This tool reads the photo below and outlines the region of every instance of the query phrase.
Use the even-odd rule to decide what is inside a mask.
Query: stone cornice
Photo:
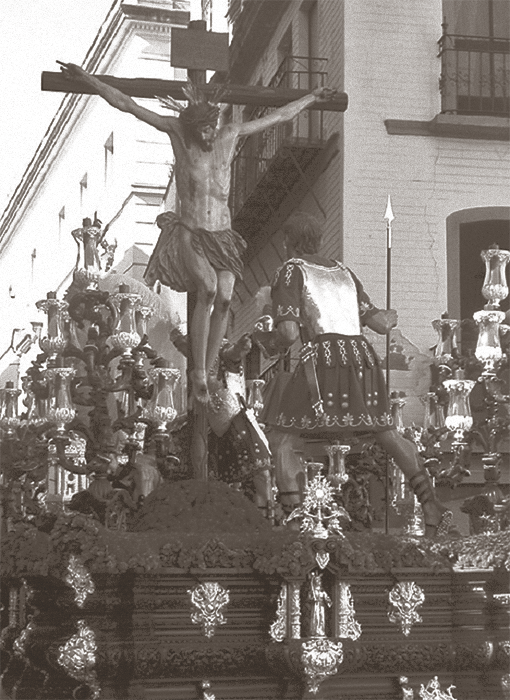
[[[143,5],[122,4],[122,9],[125,15],[130,19],[142,19],[146,21],[162,23],[174,25],[183,25],[189,23],[189,12],[183,9],[169,9],[161,7],[154,7]]]
[[[0,255],[8,244],[14,232],[15,223],[22,217],[29,201],[36,195],[42,180],[42,175],[48,171],[52,161],[58,154],[63,135],[73,126],[87,104],[90,96],[74,95],[66,95],[51,122],[46,132],[0,218]],[[110,62],[108,54],[114,53],[119,49],[113,45],[119,43],[133,27],[137,28],[143,25],[143,29],[161,29],[156,25],[162,23],[161,31],[167,31],[172,24],[184,26],[189,22],[189,12],[180,9],[176,10],[149,6],[123,4],[112,9],[100,29],[82,64],[88,71],[96,72]]]

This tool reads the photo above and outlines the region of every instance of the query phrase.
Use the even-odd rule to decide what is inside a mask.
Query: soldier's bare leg
[[[395,461],[397,465],[408,479],[420,502],[423,509],[426,528],[425,534],[431,537],[435,535],[437,527],[441,522],[443,515],[449,511],[437,498],[426,470],[420,464],[416,447],[413,443],[401,436],[397,430],[390,430],[376,434],[376,439]]]
[[[302,462],[298,453],[302,451],[304,446],[304,441],[299,435],[271,429],[267,436],[274,459],[276,483],[278,488],[283,509],[286,515],[290,514],[294,508],[301,503],[303,494],[305,478]]]

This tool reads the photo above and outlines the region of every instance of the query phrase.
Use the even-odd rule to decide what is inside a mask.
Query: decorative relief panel
[[[73,588],[75,592],[75,601],[78,607],[82,608],[88,595],[94,593],[95,586],[91,576],[77,556],[71,555],[69,560],[65,582]]]
[[[423,604],[425,600],[425,595],[423,590],[415,583],[410,581],[396,583],[389,593],[389,601],[393,607],[388,613],[389,621],[400,625],[402,632],[405,636],[409,635],[414,624],[423,622],[416,609]]]
[[[194,609],[191,613],[191,619],[193,624],[202,624],[204,633],[207,638],[211,638],[214,635],[216,626],[221,625],[225,625],[227,621],[221,609],[229,603],[230,597],[229,591],[216,582],[207,582],[198,585],[188,591]]]
[[[97,700],[100,696],[100,689],[97,679],[95,670],[97,646],[94,633],[86,624],[84,620],[78,620],[77,624],[78,628],[78,633],[72,637],[63,645],[59,649],[59,653],[57,658],[58,664],[64,668],[68,675],[89,688],[91,700]]]

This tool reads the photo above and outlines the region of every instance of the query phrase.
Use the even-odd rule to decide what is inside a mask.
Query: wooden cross
[[[198,20],[190,23],[188,29],[172,28],[171,37],[171,66],[187,68],[189,77],[195,84],[199,84],[205,96],[217,94],[218,90],[222,90],[221,102],[229,104],[248,105],[267,107],[281,107],[308,94],[309,90],[232,85],[206,84],[206,70],[212,70],[224,72],[228,71],[228,34],[210,32],[206,30],[206,21]],[[140,78],[128,79],[96,74],[96,78],[131,97],[146,98],[155,98],[159,96],[169,96],[176,100],[188,100],[182,91],[183,82]],[[205,406],[196,402],[192,417],[193,431],[190,451],[195,478],[207,479],[207,435],[208,431],[207,410]],[[78,80],[71,79],[58,72],[43,72],[41,86],[43,91],[48,91],[81,94],[97,94],[93,88]],[[347,107],[347,94],[337,92],[333,99],[312,104],[308,109],[343,112]],[[188,294],[188,330],[191,326],[191,312],[194,306],[194,294]],[[188,361],[188,374],[191,365]]]
[[[171,41],[171,66],[188,68],[190,79],[197,83],[205,83],[206,70],[228,71],[228,34],[210,32],[205,30],[205,22],[198,20],[190,23],[190,29],[172,28]],[[226,92],[220,99],[225,104],[252,105],[267,107],[279,107],[305,96],[310,90],[287,88],[273,88],[261,86],[246,86],[214,83],[200,85],[205,96],[212,95],[221,87]],[[128,79],[105,75],[96,75],[95,77],[132,97],[145,98],[154,98],[158,96],[169,96],[177,100],[187,100],[182,90],[183,82],[141,78]],[[60,72],[43,71],[41,85],[43,91],[83,94],[96,94],[94,89],[78,80],[68,79]],[[344,112],[347,107],[347,94],[338,93],[332,100],[314,103],[308,109]]]

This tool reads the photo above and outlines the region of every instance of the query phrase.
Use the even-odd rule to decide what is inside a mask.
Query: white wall
[[[471,207],[502,205],[508,203],[510,148],[508,142],[432,137],[388,135],[384,119],[430,120],[441,111],[438,84],[440,66],[436,43],[441,34],[441,0],[424,3],[419,0],[406,2],[370,0],[361,4],[351,0],[346,2],[345,23],[346,58],[345,81],[350,105],[345,115],[344,254],[345,261],[359,273],[376,303],[383,304],[385,299],[385,278],[386,240],[384,216],[387,195],[391,194],[394,213],[392,262],[392,301],[399,312],[400,328],[423,351],[433,343],[436,337],[429,323],[447,309],[446,217],[454,211]]]
[[[69,275],[75,264],[77,249],[70,231],[81,226],[83,217],[93,217],[95,210],[105,225],[118,215],[106,238],[110,241],[117,239],[116,261],[120,260],[127,249],[136,243],[149,255],[160,231],[154,221],[160,211],[173,160],[173,155],[168,137],[131,116],[114,109],[97,96],[83,96],[54,145],[45,165],[9,232],[0,257],[0,354],[8,347],[13,327],[29,327],[30,320],[45,320],[44,314],[35,308],[35,301],[45,297],[47,292],[58,290],[60,297],[70,280]],[[151,24],[125,20],[98,72],[128,77],[137,76],[182,79],[182,70],[171,68],[169,61],[169,27],[160,27],[151,31]],[[108,154],[108,168],[105,176],[105,143],[113,132],[113,154]],[[146,107],[165,113],[155,101],[143,100]],[[86,173],[87,187],[80,198],[80,182]],[[65,208],[65,219],[59,221],[59,213]]]

